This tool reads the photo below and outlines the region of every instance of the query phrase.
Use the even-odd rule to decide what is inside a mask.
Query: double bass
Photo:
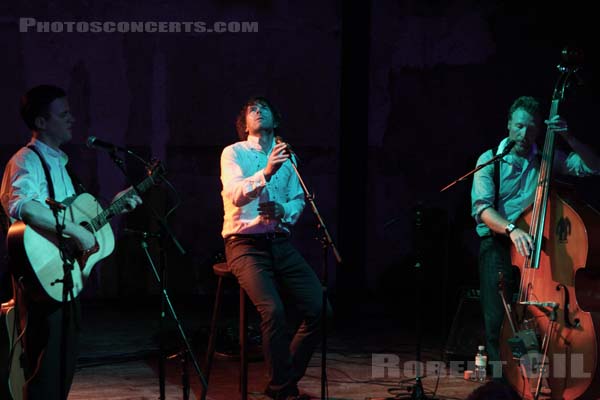
[[[552,176],[555,146],[555,132],[549,128],[546,133],[534,203],[518,218],[516,225],[532,235],[534,244],[530,257],[523,257],[511,245],[511,263],[519,269],[520,281],[517,299],[514,303],[503,297],[506,312],[500,338],[500,353],[505,380],[525,399],[549,398],[554,399],[600,399],[600,364],[599,360],[600,306],[600,214],[591,207],[573,197],[569,199],[558,194]],[[554,89],[549,119],[557,115],[559,106],[579,67],[581,56],[579,52],[566,49],[562,53],[564,62],[559,65],[560,76]]]

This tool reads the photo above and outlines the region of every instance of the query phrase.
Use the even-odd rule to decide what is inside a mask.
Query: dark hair
[[[518,109],[522,109],[524,110],[536,118],[542,118],[541,107],[540,102],[536,98],[529,96],[521,96],[514,101],[509,110],[508,115],[509,121],[511,118],[513,113]]]
[[[281,115],[277,109],[273,106],[271,102],[264,97],[258,96],[254,96],[249,99],[244,105],[240,111],[236,119],[236,129],[240,140],[247,140],[248,133],[246,130],[246,116],[248,108],[249,107],[255,104],[261,104],[267,106],[271,112],[273,116],[274,128],[275,133],[280,126],[281,120]]]
[[[35,119],[40,116],[47,116],[48,111],[48,107],[55,99],[65,97],[66,93],[63,89],[52,85],[40,85],[30,89],[26,94],[21,97],[20,102],[20,111],[22,118],[30,130],[36,130]]]

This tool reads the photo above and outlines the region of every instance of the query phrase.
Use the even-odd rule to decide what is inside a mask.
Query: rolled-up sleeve
[[[494,171],[494,164],[491,164],[474,173],[471,195],[472,209],[471,214],[478,224],[482,222],[480,218],[482,212],[486,209],[494,206],[495,200],[495,186],[493,177]],[[480,165],[488,161],[492,158],[492,151],[490,150],[480,156],[476,165]]]
[[[38,200],[44,196],[43,190],[47,190],[45,179],[40,161],[36,157],[32,152],[26,150],[16,154],[7,165],[3,181],[2,199],[2,203],[5,207],[8,214],[11,218],[18,220],[22,219],[21,212],[23,205],[29,201],[34,200]]]
[[[221,160],[221,179],[223,186],[223,192],[224,198],[229,200],[237,207],[244,206],[254,199],[258,197],[266,185],[266,180],[264,174],[264,170],[260,170],[248,177],[244,177],[241,165],[241,160],[239,160],[232,146],[225,148],[222,153]]]

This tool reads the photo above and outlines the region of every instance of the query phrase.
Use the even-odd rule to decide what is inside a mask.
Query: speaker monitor
[[[480,300],[480,296],[479,289],[463,289],[460,298],[452,323],[445,348],[444,353],[446,360],[469,360],[473,359],[477,351],[477,346],[485,344],[485,332]]]

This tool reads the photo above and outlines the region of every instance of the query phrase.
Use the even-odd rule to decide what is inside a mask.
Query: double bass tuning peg
[[[580,48],[566,47],[561,51],[561,57],[567,67],[574,67],[583,64],[584,60],[584,56],[583,52]]]

